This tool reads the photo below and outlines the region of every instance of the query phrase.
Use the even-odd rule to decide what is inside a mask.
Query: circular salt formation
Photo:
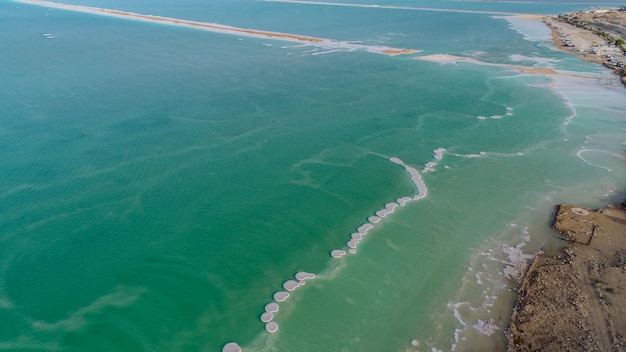
[[[365,235],[369,230],[373,228],[373,225],[369,223],[365,223],[357,228],[357,232],[363,234],[361,235]]]
[[[571,208],[571,211],[576,214],[578,215],[585,216],[589,214],[590,213],[586,210],[581,208]]]
[[[278,312],[279,308],[279,305],[276,303],[273,302],[268,304],[265,307],[265,311],[271,313],[273,313]]]
[[[296,279],[300,281],[311,279],[315,278],[315,274],[310,273],[306,272],[298,272],[295,276]]]
[[[353,239],[347,242],[347,246],[351,249],[355,249],[359,241]]]
[[[299,283],[297,281],[293,280],[288,280],[283,284],[283,288],[288,291],[292,291],[299,286]]]
[[[286,300],[290,295],[288,292],[281,291],[274,293],[273,297],[276,302],[282,302]]]
[[[348,253],[352,254],[356,254],[356,249],[351,248],[351,249],[348,250]]]
[[[273,320],[273,314],[270,312],[266,312],[262,314],[260,318],[262,322],[267,323]]]
[[[357,240],[361,240],[363,238],[362,234],[358,233],[352,233],[351,236],[352,239]]]
[[[222,352],[241,352],[241,350],[240,346],[236,343],[234,342],[230,342],[223,346]]]
[[[411,345],[414,346],[419,346],[419,342],[418,341],[414,339],[415,340],[411,340]]]
[[[342,250],[335,250],[331,251],[331,256],[334,258],[340,258],[346,254],[346,251]]]
[[[387,203],[385,206],[385,210],[386,208],[389,212],[393,212],[398,205],[397,203]]]
[[[383,210],[379,210],[375,212],[376,216],[379,218],[384,218],[389,212],[385,209],[381,209]]]
[[[270,322],[265,325],[265,327],[266,331],[270,333],[275,333],[278,329],[278,324],[275,322]]]
[[[397,164],[402,165],[403,165],[403,163],[399,158],[393,157],[388,159],[390,160],[390,161]]]
[[[381,219],[377,216],[370,216],[368,219],[369,222],[374,223],[378,223]]]

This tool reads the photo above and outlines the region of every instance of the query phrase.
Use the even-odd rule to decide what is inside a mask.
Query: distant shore
[[[624,41],[623,37],[626,32],[626,9],[605,9],[575,12],[575,13],[544,17],[543,21],[552,31],[552,38],[555,46],[561,50],[575,53],[581,55],[580,60],[601,64],[610,69],[620,77],[622,83],[626,86],[626,57],[623,49]]]
[[[535,351],[626,351],[626,202],[595,211],[571,205],[558,205],[553,227],[566,244],[558,253],[544,253],[540,251],[530,264],[521,282],[516,303],[507,332],[508,352]]]

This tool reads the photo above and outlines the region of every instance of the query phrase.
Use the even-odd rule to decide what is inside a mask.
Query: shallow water
[[[173,7],[164,2],[113,3],[72,1],[81,4],[376,45],[412,48],[423,52],[402,57],[230,35],[6,2],[0,3],[0,32],[8,54],[0,57],[0,85],[2,172],[0,176],[0,347],[6,350],[218,350],[233,340],[246,350],[291,351],[471,350],[501,347],[515,279],[508,279],[528,255],[555,242],[547,226],[553,204],[565,201],[596,207],[624,193],[624,91],[604,69],[553,49],[543,25],[482,14],[305,5],[248,1],[203,3],[190,1]],[[418,55],[448,53],[488,62],[544,66],[591,76],[590,80],[521,75],[508,69],[463,63],[444,65],[412,59]],[[276,292],[300,270],[317,275],[292,292],[273,315],[279,331],[269,334],[260,318]],[[351,254],[332,259],[331,250],[348,250],[352,234],[388,203],[417,196],[373,225]],[[539,12],[534,4],[446,3],[461,8]],[[558,13],[563,5],[540,4]],[[437,3],[416,2],[413,6],[443,6]],[[389,159],[397,156],[409,169]],[[484,329],[491,318],[494,329]]]

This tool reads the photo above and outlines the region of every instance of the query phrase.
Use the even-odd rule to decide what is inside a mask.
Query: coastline
[[[626,86],[626,74],[624,70],[626,63],[626,58],[620,49],[604,37],[596,33],[592,30],[578,27],[563,20],[559,17],[550,16],[546,16],[540,19],[552,30],[551,34],[554,46],[561,50],[581,55],[579,60],[600,64],[611,70],[616,75],[619,77],[623,85]],[[626,17],[626,12],[623,16]]]
[[[626,351],[626,201],[620,200],[620,204],[613,204],[597,210],[566,204],[556,205],[552,230],[565,243],[557,250],[539,250],[528,263],[520,281],[509,324],[505,331],[508,352],[547,350],[545,351]],[[580,60],[603,65],[620,78],[626,87],[626,77],[622,66],[626,61],[620,48],[594,30],[582,28],[566,22],[560,17],[549,16],[539,19],[550,28],[553,42],[557,49],[580,55]]]
[[[529,264],[520,285],[510,324],[506,331],[508,342],[507,351],[563,350],[574,351],[626,351],[626,264],[626,201],[616,205],[610,205],[597,211],[572,205],[558,205],[553,225],[553,229],[566,244],[555,253],[539,252]]]

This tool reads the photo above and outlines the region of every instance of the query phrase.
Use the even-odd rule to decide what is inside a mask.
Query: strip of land
[[[301,35],[235,27],[219,24],[194,21],[128,12],[117,10],[77,5],[72,5],[40,0],[13,0],[16,2],[65,10],[104,15],[133,20],[147,21],[193,28],[215,32],[248,36],[286,41],[298,42],[328,48],[340,48],[348,50],[356,50],[363,49],[371,52],[389,55],[401,55],[412,54],[418,52],[417,50],[401,48],[393,48],[381,46],[372,46],[338,41]]]
[[[509,352],[536,351],[626,351],[626,215],[626,202],[612,206],[596,211],[571,205],[559,205],[553,228],[567,244],[563,249],[551,255],[540,252],[531,263],[521,283],[516,304],[507,333]]]

